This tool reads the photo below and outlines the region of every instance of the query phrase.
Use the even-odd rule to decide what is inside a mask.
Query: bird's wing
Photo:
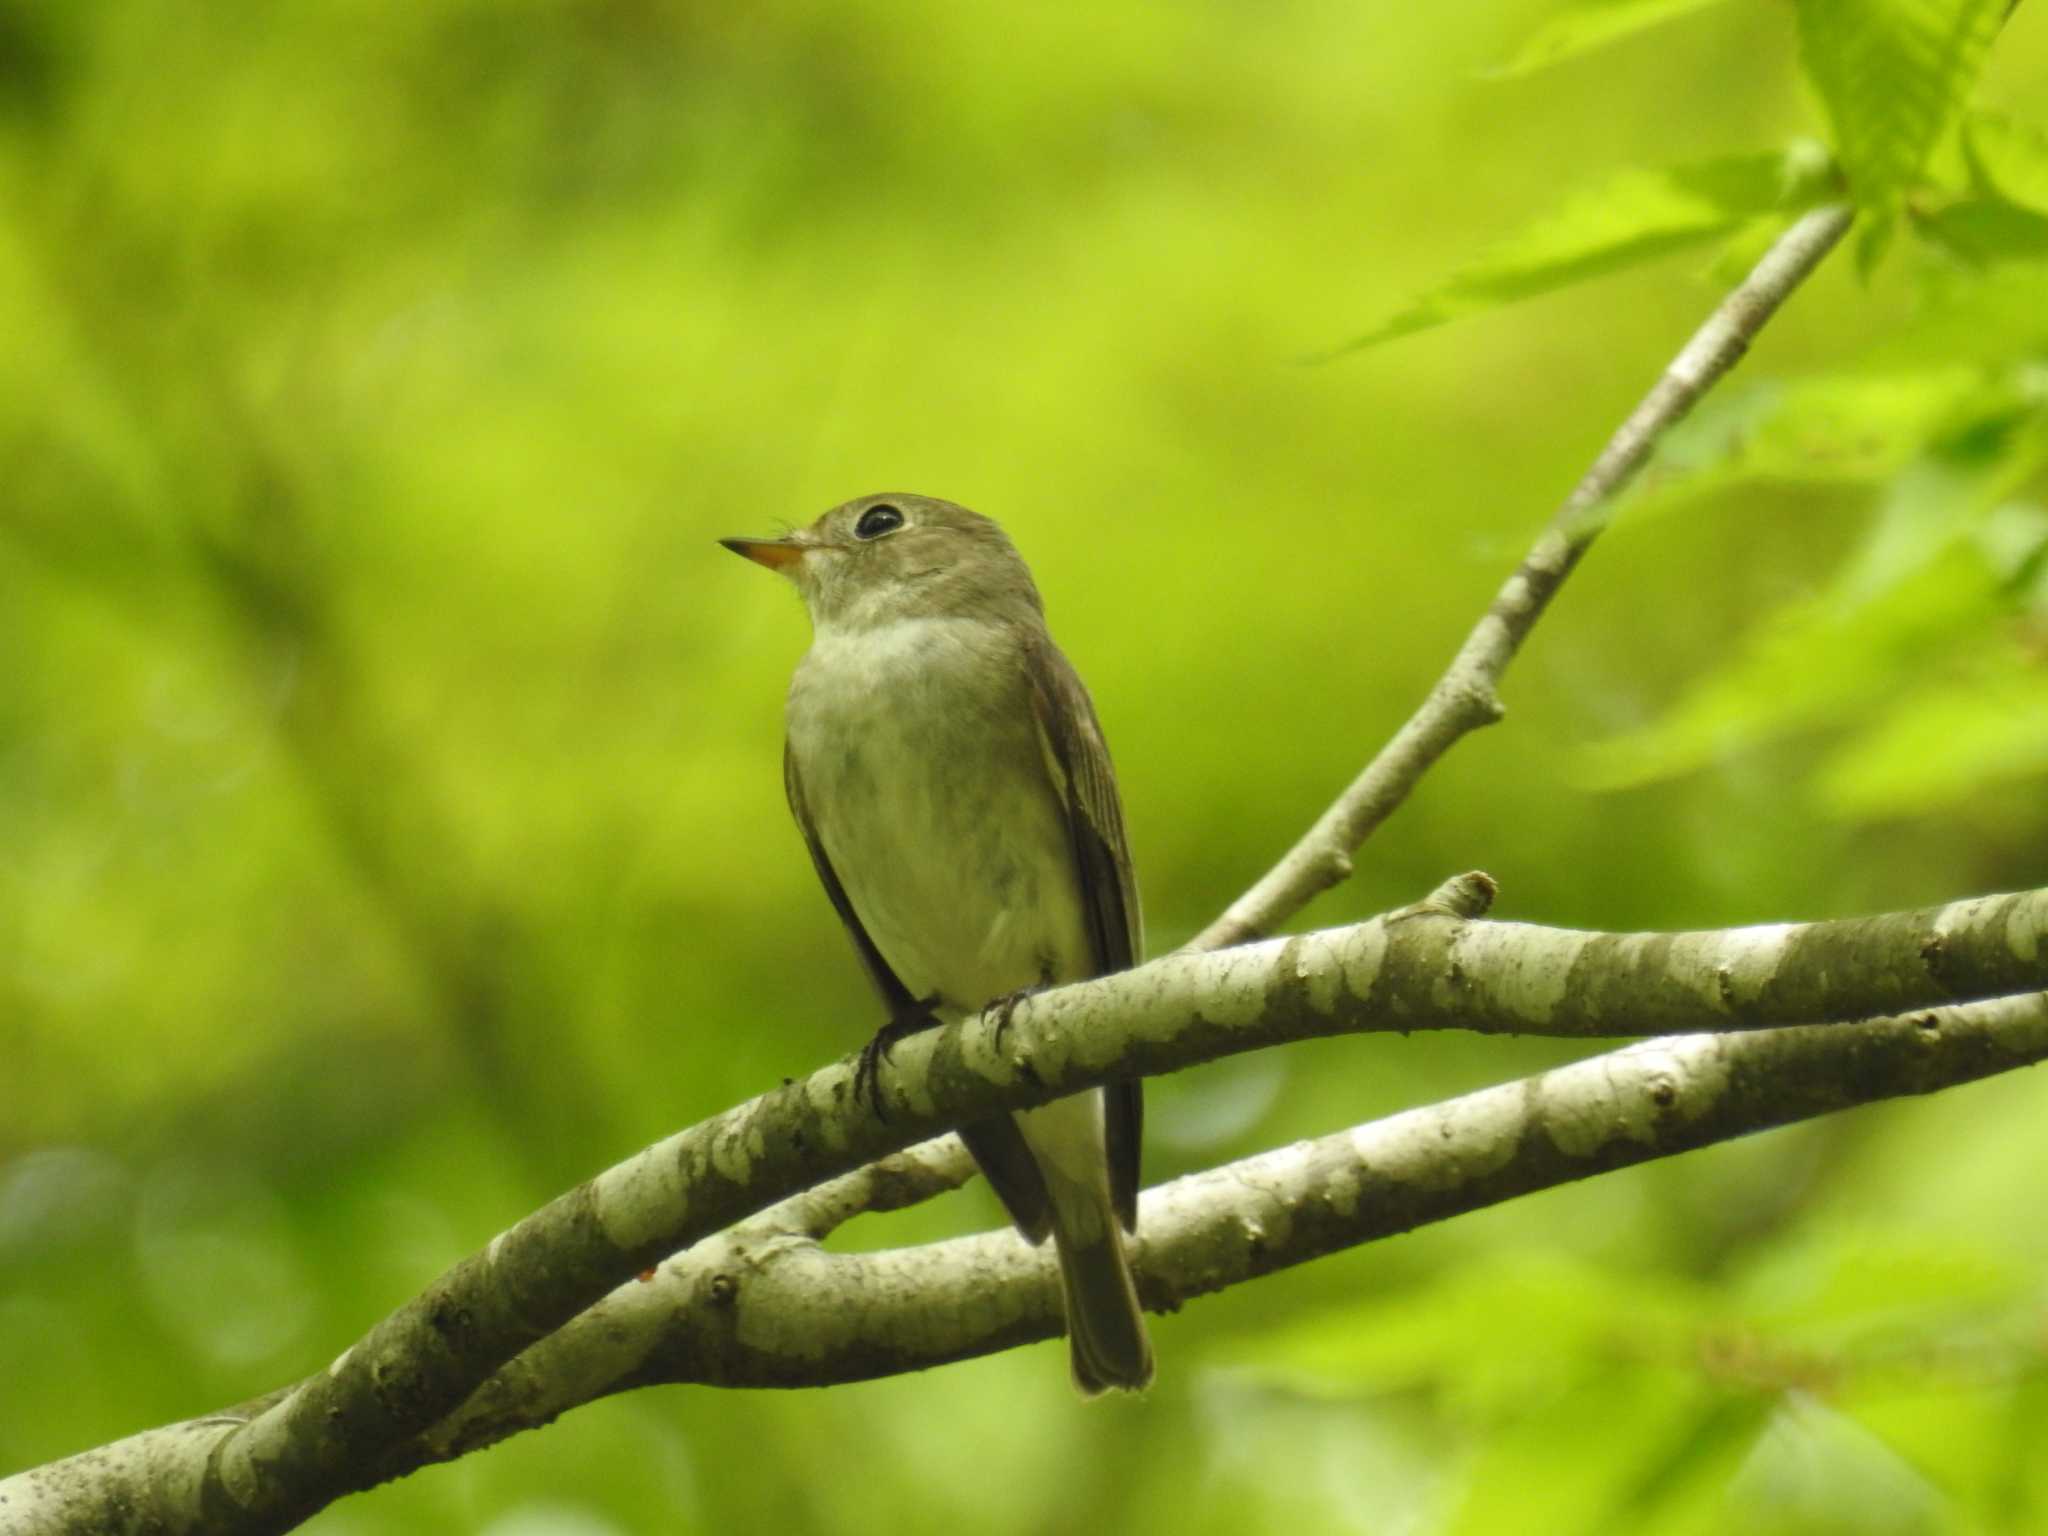
[[[1132,967],[1142,953],[1142,919],[1111,759],[1088,693],[1073,667],[1047,636],[1026,645],[1025,662],[1041,744],[1064,812],[1097,976]],[[1112,1198],[1125,1229],[1135,1231],[1142,1133],[1142,1093],[1136,1079],[1106,1085],[1106,1134]]]
[[[1031,1243],[1041,1242],[1050,1231],[1050,1202],[1041,1173],[1012,1117],[1004,1115],[958,1128],[962,1138],[1018,1228]],[[853,942],[862,963],[895,1022],[908,1022],[924,1008],[890,967],[866,931],[831,864],[808,810],[794,754],[786,746],[784,759],[785,793],[822,885]]]

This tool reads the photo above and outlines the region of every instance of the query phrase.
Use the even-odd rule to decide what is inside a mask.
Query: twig
[[[1847,206],[1832,205],[1807,212],[1786,231],[1689,341],[1614,435],[1504,586],[1421,705],[1356,779],[1276,865],[1186,946],[1197,950],[1229,947],[1269,934],[1320,893],[1349,878],[1353,854],[1408,795],[1428,769],[1463,736],[1502,717],[1497,684],[1545,608],[1605,524],[1604,510],[1647,460],[1656,443],[1741,356],[1773,313],[1839,241],[1854,216]]]

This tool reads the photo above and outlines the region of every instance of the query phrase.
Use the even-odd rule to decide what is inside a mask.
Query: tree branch
[[[1583,940],[1578,954],[1495,975],[1491,962],[1534,951],[1468,940],[1452,971],[1426,972],[1421,953],[1465,928],[1454,909],[1403,913],[1317,946],[1317,937],[1212,958],[1213,971],[1173,970],[1174,960],[1035,999],[1018,1010],[1009,1039],[980,1019],[899,1046],[893,1082],[904,1098],[886,1125],[853,1109],[849,1065],[843,1062],[668,1139],[544,1207],[442,1277],[319,1374],[229,1416],[168,1427],[0,1482],[0,1510],[28,1530],[282,1532],[336,1497],[420,1464],[430,1433],[518,1356],[634,1274],[785,1197],[962,1120],[1047,1100],[1112,1076],[1157,1071],[1283,1038],[1364,1027],[1370,1000],[1410,999],[1416,1014],[1380,1020],[1383,1028],[1451,1021],[1466,991],[1503,1021],[1579,1017],[1578,1033],[1601,1033],[1594,1015],[1571,1013],[1565,987],[1613,962],[1703,976],[1696,958],[1673,943]],[[1266,932],[1349,873],[1351,854],[1455,740],[1501,715],[1494,687],[1542,611],[1601,527],[1597,509],[1634,474],[1660,435],[1734,362],[1774,310],[1839,239],[1852,215],[1836,207],[1802,217],[1696,335],[1617,434],[1503,589],[1420,709],[1297,846],[1191,946],[1212,949]],[[1744,993],[1751,977],[1777,978],[1790,947],[1759,939],[1728,963],[1718,1010],[1696,999],[1717,1026],[1748,1029],[1779,1020],[1768,987]],[[1156,1196],[1142,1256],[1167,1243],[1175,1205]],[[990,1337],[927,1343],[926,1361],[1001,1346]],[[1446,1146],[1422,1141],[1425,1176],[1444,1183]],[[1899,985],[1949,981],[1948,972],[1902,964]],[[831,1222],[840,1192],[792,1209]],[[1321,1218],[1283,1203],[1272,1210],[1306,1231]],[[1003,1326],[1044,1330],[1047,1293],[1037,1285],[1034,1320]],[[1238,1229],[1251,1250],[1273,1229],[1248,1223]],[[912,1254],[875,1256],[873,1265],[927,1263]],[[1128,1005],[1131,1018],[1106,1031],[1100,1018]],[[1595,1077],[1612,1070],[1613,1055],[1584,1066]],[[1442,1116],[1472,1099],[1413,1114]]]
[[[279,1532],[337,1496],[402,1472],[441,1445],[451,1454],[480,1429],[463,1420],[435,1429],[519,1355],[664,1256],[704,1243],[778,1199],[789,1203],[706,1251],[751,1254],[803,1243],[878,1200],[916,1198],[960,1173],[916,1158],[821,1183],[954,1124],[1045,1102],[1135,1071],[1155,1073],[1295,1039],[1368,1030],[1473,1027],[1581,1036],[1677,1029],[1750,1030],[1817,1017],[1842,1019],[2048,988],[2048,891],[2031,891],[1868,919],[1678,935],[1603,935],[1463,918],[1449,896],[1362,924],[1212,954],[1176,953],[1137,969],[1028,997],[1002,1022],[986,1014],[901,1041],[881,1077],[891,1116],[885,1123],[851,1096],[852,1061],[843,1060],[668,1139],[547,1205],[446,1274],[323,1371],[211,1435],[203,1472],[141,1488],[110,1479],[117,1470],[155,1471],[167,1445],[187,1443],[189,1425],[167,1440],[140,1438],[0,1484],[0,1499],[42,1498],[51,1486],[93,1487],[96,1511],[148,1508],[155,1525],[93,1528]],[[965,1343],[930,1319],[911,1345],[926,1363],[1039,1335],[1052,1303],[1035,1292]],[[1852,1093],[1853,1077],[1819,1086],[1787,1078],[1777,1118],[1796,1118],[1914,1085]],[[567,1390],[607,1390],[623,1360],[611,1334],[578,1366],[556,1361]],[[777,1337],[781,1354],[802,1353],[803,1329],[839,1327],[823,1304],[803,1309],[802,1327]],[[1148,1269],[1149,1229],[1139,1262],[1150,1297],[1200,1291]],[[1455,1184],[1460,1155],[1439,1143],[1437,1182]],[[1588,1083],[1611,1080],[1621,1053],[1582,1065]],[[929,1257],[875,1258],[910,1279]],[[1608,1109],[1585,1137],[1634,1123]],[[1522,1192],[1508,1183],[1480,1184],[1481,1202]],[[1580,1164],[1537,1162],[1553,1183]],[[1459,1114],[1460,1101],[1415,1115]]]
[[[1135,1253],[1145,1303],[1155,1311],[1383,1237],[1565,1183],[1849,1107],[1949,1087],[2048,1059],[2048,994],[2038,993],[1869,1022],[1852,1031],[1817,1028],[1663,1038],[1193,1175],[1146,1192]],[[908,1250],[842,1255],[748,1222],[666,1265],[657,1284],[624,1287],[523,1359],[541,1394],[515,1423],[510,1396],[475,1399],[418,1450],[458,1449],[479,1432],[494,1440],[576,1406],[557,1386],[597,1338],[621,1368],[607,1392],[666,1382],[761,1387],[821,1386],[921,1369],[1061,1334],[1057,1272],[1050,1258],[1006,1229]]]
[[[1498,594],[1418,709],[1294,846],[1187,947],[1199,949],[1227,948],[1270,933],[1316,896],[1350,877],[1353,854],[1406,798],[1430,767],[1464,736],[1503,717],[1496,686],[1547,605],[1606,524],[1604,509],[1644,465],[1656,443],[1740,358],[1774,312],[1839,241],[1853,219],[1853,209],[1833,204],[1804,214],[1772,247],[1699,329],[1613,436]]]
[[[1146,1303],[1155,1311],[1350,1247],[1547,1188],[1863,1103],[1938,1090],[2048,1059],[2048,995],[2038,993],[1871,1021],[1852,1030],[1818,1027],[1655,1039],[1539,1075],[1282,1148],[1146,1192],[1135,1258]],[[854,1255],[827,1254],[816,1239],[859,1210],[892,1208],[954,1186],[972,1171],[964,1150],[949,1136],[800,1194],[670,1260],[651,1283],[628,1283],[494,1374],[448,1419],[386,1454],[363,1486],[494,1443],[600,1397],[662,1382],[761,1387],[821,1386],[921,1369],[1058,1335],[1062,1324],[1052,1261],[1005,1230],[913,1249]],[[191,1508],[179,1519],[162,1507],[165,1483],[185,1484],[235,1433],[235,1421],[218,1418],[166,1426],[0,1482],[0,1508],[22,1533],[226,1530]],[[154,1523],[135,1523],[133,1493],[145,1491]]]

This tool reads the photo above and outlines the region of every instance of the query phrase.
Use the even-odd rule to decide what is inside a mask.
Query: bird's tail
[[[1055,1235],[1061,1271],[1073,1380],[1085,1396],[1095,1396],[1110,1388],[1138,1391],[1152,1383],[1154,1359],[1120,1228],[1108,1210],[1085,1242],[1059,1229]]]
[[[1103,1093],[1095,1090],[1015,1114],[1015,1120],[1043,1179],[1051,1234],[1058,1252],[1074,1382],[1083,1395],[1094,1396],[1110,1388],[1141,1391],[1153,1378],[1153,1358],[1110,1187],[1105,1137]]]

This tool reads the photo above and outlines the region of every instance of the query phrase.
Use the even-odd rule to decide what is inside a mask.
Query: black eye
[[[876,539],[902,526],[905,520],[901,510],[892,504],[882,503],[873,505],[864,510],[857,521],[854,530],[856,538],[863,540]]]

